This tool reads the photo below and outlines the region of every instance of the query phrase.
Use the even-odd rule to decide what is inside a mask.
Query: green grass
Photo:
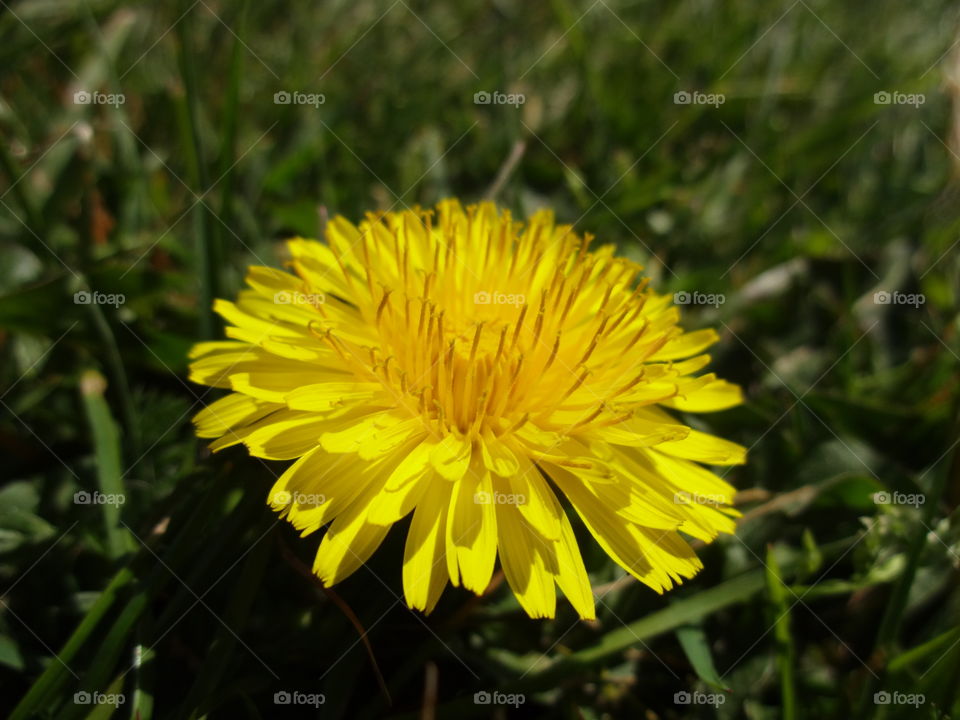
[[[0,496],[0,714],[17,718],[107,717],[113,706],[74,703],[76,692],[123,694],[114,718],[434,717],[487,717],[492,709],[472,702],[478,690],[524,694],[520,717],[882,718],[958,716],[960,522],[959,244],[956,10],[949,2],[642,2],[288,3],[153,3],[19,1],[0,5],[0,436],[5,468]],[[318,235],[327,216],[432,203],[450,195],[477,201],[492,191],[519,216],[544,206],[646,265],[657,289],[724,295],[723,305],[689,307],[685,325],[720,329],[712,369],[746,388],[748,404],[693,421],[750,447],[750,463],[729,473],[746,516],[737,535],[699,549],[706,570],[666,597],[630,582],[578,527],[598,602],[598,622],[581,624],[563,602],[556,621],[530,621],[503,584],[482,600],[450,588],[428,619],[400,603],[403,527],[395,528],[367,567],[329,592],[310,580],[316,537],[303,540],[265,506],[266,491],[284,464],[256,461],[237,448],[212,457],[192,435],[189,418],[218,393],[187,383],[185,352],[196,340],[221,334],[210,299],[236,293],[248,264],[283,265],[283,237]],[[274,705],[281,691],[324,694],[320,711]],[[474,104],[478,90],[524,94],[519,107]],[[676,104],[677,91],[723,94],[722,105]],[[117,106],[73,103],[78,90],[125,96]],[[123,505],[76,504],[79,491],[125,495]],[[282,91],[323,94],[317,106],[273,103]],[[923,294],[922,305],[877,304],[876,292]],[[125,296],[115,305],[75,304],[79,290]],[[876,492],[924,496],[923,505],[876,504]],[[881,92],[923,95],[922,105],[876,103]],[[718,706],[677,704],[683,692],[725,698]]]

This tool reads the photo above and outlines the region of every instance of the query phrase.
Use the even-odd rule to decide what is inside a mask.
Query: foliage
[[[494,712],[542,717],[942,717],[960,713],[958,459],[958,254],[955,8],[940,0],[859,3],[627,2],[298,3],[122,3],[115,0],[22,0],[0,8],[0,438],[6,470],[0,493],[0,709],[12,717],[107,717],[115,706],[78,702],[75,693],[120,694],[119,717],[484,717]],[[334,590],[320,589],[308,572],[317,538],[302,541],[265,506],[266,490],[284,466],[253,460],[237,448],[212,457],[192,436],[189,418],[217,393],[185,382],[185,351],[198,338],[219,335],[209,301],[236,293],[248,264],[283,265],[281,238],[320,235],[326,217],[491,193],[522,216],[543,205],[645,264],[658,288],[724,299],[687,307],[686,324],[722,330],[712,369],[746,388],[749,404],[708,418],[710,428],[751,448],[749,464],[731,473],[745,517],[738,534],[700,549],[706,568],[699,577],[663,597],[622,578],[591,540],[580,540],[599,601],[597,623],[578,623],[567,606],[555,621],[529,621],[502,585],[483,598],[449,590],[429,618],[409,612],[399,599],[403,528],[396,528],[367,568]],[[474,692],[522,694],[521,708],[475,704]],[[277,707],[275,693],[323,694],[323,706]],[[522,105],[476,104],[477,92],[524,95]],[[123,505],[77,502],[77,492],[124,495]],[[322,95],[305,104],[274,102],[282,92]],[[679,92],[721,95],[713,104],[683,103]]]

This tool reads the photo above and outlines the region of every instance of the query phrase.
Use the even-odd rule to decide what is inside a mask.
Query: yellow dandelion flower
[[[701,371],[711,359],[703,351],[719,338],[713,330],[682,331],[672,298],[650,290],[638,264],[615,256],[611,244],[588,250],[591,239],[555,222],[552,213],[541,210],[523,224],[490,202],[464,208],[457,200],[445,200],[433,209],[371,214],[357,226],[340,216],[328,222],[325,243],[298,238],[288,241],[293,273],[253,266],[237,302],[217,300],[214,308],[227,322],[227,341],[199,343],[191,352],[191,380],[234,391],[195,416],[198,436],[214,439],[213,451],[243,443],[254,457],[295,461],[274,485],[267,502],[305,535],[328,525],[312,569],[329,586],[356,571],[380,545],[391,526],[412,512],[403,558],[403,589],[408,606],[430,613],[448,582],[480,594],[488,587],[497,559],[520,605],[531,617],[554,617],[557,585],[583,619],[595,617],[594,597],[562,496],[611,559],[659,593],[692,576],[703,566],[681,534],[706,541],[734,530],[733,487],[702,466],[744,463],[745,448],[681,424],[667,409],[695,412],[721,410],[742,402],[739,387]]]

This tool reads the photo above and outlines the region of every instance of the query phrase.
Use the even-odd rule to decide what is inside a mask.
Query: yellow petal
[[[732,504],[736,490],[732,485],[705,468],[687,460],[661,452],[661,448],[644,450],[644,455],[652,463],[654,471],[660,476],[671,479],[678,488],[694,493],[722,497],[725,504]]]
[[[230,343],[232,347],[208,348],[190,364],[190,380],[201,384],[219,387],[229,387],[237,391],[266,401],[283,403],[286,394],[302,386],[325,381],[342,381],[349,376],[342,370],[332,368],[322,362],[304,362],[274,355],[261,348],[244,343]]]
[[[632,575],[659,593],[673,587],[675,577],[691,577],[699,568],[699,561],[687,545],[687,551],[682,551],[673,542],[672,537],[685,545],[674,530],[642,528],[612,512],[595,496],[581,488],[575,478],[562,468],[550,468],[551,476],[568,498],[590,532],[609,556]],[[667,544],[679,554],[667,552],[654,552],[650,546],[659,542]],[[651,557],[659,562],[652,562]]]
[[[367,447],[378,438],[382,437],[384,432],[395,427],[407,419],[388,411],[375,411],[347,427],[326,433],[321,438],[321,443],[328,452],[335,453],[356,453],[363,447]]]
[[[612,444],[636,447],[644,447],[658,444],[663,442],[680,440],[688,436],[690,431],[689,427],[675,423],[662,423],[652,422],[636,415],[626,419],[618,424],[597,429],[591,436]]]
[[[490,474],[483,465],[478,454],[474,454],[469,471],[453,484],[446,531],[447,557],[455,557],[457,571],[450,572],[452,582],[457,586],[461,581],[464,587],[478,594],[484,592],[491,579],[496,559],[497,541],[496,510],[492,502],[493,490]],[[452,564],[448,562],[448,570]]]
[[[424,428],[421,418],[405,418],[396,423],[392,422],[376,429],[359,448],[358,453],[360,459],[370,461],[390,453],[409,443],[415,438],[422,435]]]
[[[405,544],[402,576],[405,598],[410,608],[431,612],[446,585],[448,573],[444,563],[444,529],[447,524],[447,512],[450,484],[444,480],[436,478],[417,506],[412,519]]]
[[[377,383],[348,382],[329,382],[301,385],[286,393],[285,400],[288,407],[294,410],[301,410],[319,412],[329,411],[339,406],[369,402],[384,394],[383,386]],[[384,396],[382,400],[389,401]]]
[[[250,345],[246,343],[233,341],[207,341],[194,344],[188,354],[189,359],[197,359],[206,356],[226,352],[233,352],[251,349]]]
[[[732,501],[732,494],[697,492],[697,483],[685,483],[680,472],[659,473],[649,451],[645,450],[617,449],[610,460],[610,466],[614,468],[628,488],[630,501],[629,506],[617,508],[617,513],[628,520],[649,528],[669,529],[674,528],[679,529],[696,538],[709,542],[720,532],[730,532],[733,528],[733,520],[725,514],[736,512],[721,506]],[[609,502],[601,490],[596,488],[598,497]],[[667,522],[661,525],[657,520],[663,517]]]
[[[251,397],[236,393],[232,393],[208,405],[194,416],[193,420],[198,437],[205,438],[216,438],[226,433],[233,427],[244,424],[260,417],[278,408],[278,406],[260,402]]]
[[[317,447],[303,456],[282,474],[269,493],[268,501],[274,509],[286,515],[289,521],[305,534],[316,530],[358,503],[368,506],[381,488],[393,466],[394,457],[388,456],[374,463],[358,462],[355,455],[343,454],[330,454],[321,447]]]
[[[276,268],[261,266],[250,266],[247,270],[246,281],[249,286],[265,297],[272,298],[283,293],[295,293],[307,294],[309,290],[301,279],[289,273]]]
[[[432,443],[428,440],[413,439],[412,443],[417,443],[394,468],[387,479],[382,490],[372,504],[369,517],[370,521],[379,524],[392,524],[404,517],[419,503],[427,486],[431,485],[429,458]]]
[[[690,394],[669,399],[664,404],[682,411],[693,412],[708,412],[724,410],[742,404],[743,400],[742,390],[739,386],[723,380],[716,380],[704,387]]]
[[[357,264],[354,255],[354,249],[359,248],[363,240],[360,232],[354,224],[341,215],[337,215],[328,222],[326,228],[326,238],[329,244],[341,261],[349,265]]]
[[[718,341],[719,337],[714,329],[704,329],[692,332],[684,333],[666,343],[662,349],[652,355],[649,360],[653,361],[686,358],[698,354]]]
[[[498,536],[498,545],[502,567],[506,578],[523,609],[533,618],[551,618],[555,616],[556,594],[554,578],[547,568],[543,556],[544,549],[538,546],[539,540],[527,527],[515,505],[497,504],[496,509]]]
[[[466,471],[470,463],[471,454],[471,443],[464,439],[456,437],[452,434],[448,434],[432,449],[431,458],[432,465],[442,477],[454,481],[459,479]]]
[[[553,492],[541,476],[537,466],[525,457],[520,457],[520,472],[508,479],[511,492],[503,500],[516,506],[521,514],[534,530],[548,540],[556,540],[560,538],[561,527]]]
[[[713,465],[732,465],[745,463],[747,449],[741,445],[700,431],[691,430],[688,436],[684,439],[673,442],[666,442],[657,446],[656,450],[663,453],[677,457]]]
[[[203,343],[195,346],[196,357],[189,365],[189,381],[213,387],[230,388],[230,375],[239,363],[246,361],[255,361],[258,357],[253,346],[246,343],[229,343],[230,347],[212,348],[213,345],[228,345],[224,343]]]
[[[565,513],[559,508],[561,523],[561,536],[555,546],[559,571],[556,577],[557,584],[582,619],[592,620],[596,618],[593,592],[572,527]]]
[[[480,446],[484,465],[492,472],[505,478],[515,474],[519,471],[519,463],[515,454],[505,442],[495,439],[492,435],[488,434],[480,439]]]
[[[358,411],[351,409],[342,409],[323,416],[317,414],[294,411],[268,403],[263,403],[265,412],[231,428],[209,446],[214,452],[244,442],[253,456],[276,460],[293,459],[317,445],[323,433],[338,430],[357,422]]]
[[[389,526],[376,525],[366,521],[366,507],[339,515],[334,521],[324,536],[316,555],[313,567],[314,572],[327,587],[346,578],[364,564],[381,543],[389,530]]]
[[[392,472],[385,486],[385,490],[389,492],[396,491],[404,486],[425,476],[430,468],[430,455],[436,444],[430,437],[423,437],[415,448],[408,453]]]
[[[234,326],[246,331],[251,343],[255,345],[259,344],[260,339],[274,335],[296,337],[304,334],[304,330],[291,327],[286,323],[279,322],[268,314],[261,316],[250,311],[241,309],[238,304],[220,299],[216,299],[213,307],[214,311]],[[256,309],[265,308],[265,304],[256,305]],[[307,322],[304,318],[302,324],[305,330]]]
[[[318,445],[320,436],[330,425],[329,421],[314,414],[295,413],[290,411],[279,411],[270,416],[270,420],[257,430],[246,435],[244,442],[252,456],[272,460],[286,460],[298,458]]]

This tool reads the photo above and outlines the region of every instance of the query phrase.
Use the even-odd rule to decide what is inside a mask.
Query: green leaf
[[[4,635],[0,635],[0,664],[4,665],[18,671],[22,671],[24,667],[23,659],[19,649],[15,641],[11,638]]]
[[[551,683],[579,668],[586,668],[633,647],[637,643],[697,622],[717,611],[734,604],[748,600],[764,588],[764,577],[762,571],[757,570],[749,572],[710,588],[671,603],[666,607],[604,635],[593,646],[559,659],[538,673],[530,673],[528,684],[535,687],[549,687]]]
[[[12,483],[0,489],[0,553],[10,552],[24,544],[39,542],[56,534],[56,528],[44,519],[35,514],[39,504],[39,497],[34,483],[24,481]]]
[[[888,669],[892,672],[903,670],[936,653],[939,659],[944,651],[949,648],[960,640],[960,625],[932,639],[898,655],[889,662]]]
[[[691,625],[679,628],[676,633],[678,639],[684,652],[698,676],[704,683],[721,690],[729,691],[717,672],[713,660],[708,640],[705,633],[701,627]]]

